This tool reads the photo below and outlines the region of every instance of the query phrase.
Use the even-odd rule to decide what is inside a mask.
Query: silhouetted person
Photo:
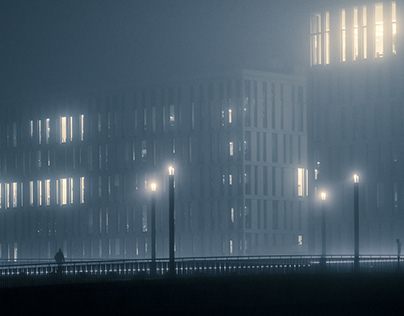
[[[62,265],[65,261],[65,258],[61,249],[59,249],[59,251],[55,254],[54,258],[56,262],[58,265],[57,273],[60,274],[62,273]]]
[[[400,239],[396,239],[397,247],[397,251],[398,267],[398,271],[400,271],[400,263],[401,247],[401,243]]]

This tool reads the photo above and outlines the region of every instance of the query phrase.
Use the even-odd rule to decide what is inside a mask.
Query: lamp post
[[[355,273],[359,273],[359,177],[356,173],[354,176],[354,271]]]
[[[151,249],[152,262],[151,267],[151,275],[156,275],[156,223],[155,219],[156,207],[156,191],[157,187],[155,183],[152,183],[151,186],[151,238],[151,244],[152,242]]]
[[[171,165],[169,168],[169,271],[170,275],[174,277],[176,273],[175,269],[174,252],[174,230],[175,226],[174,219],[174,169]]]
[[[321,193],[321,197],[322,203],[321,201],[322,217],[322,250],[321,263],[323,271],[325,271],[326,267],[326,193],[324,192]]]

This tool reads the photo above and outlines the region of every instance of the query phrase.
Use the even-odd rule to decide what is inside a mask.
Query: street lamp
[[[321,264],[324,271],[325,271],[326,265],[326,193],[322,191],[321,196],[322,204],[321,202],[322,208],[322,249]]]
[[[156,222],[155,218],[156,208],[156,194],[157,186],[154,182],[151,185],[151,227],[152,225],[151,232],[151,243],[152,243],[151,247],[152,253],[152,257],[151,274],[154,275],[156,274]]]
[[[175,271],[174,250],[174,232],[175,228],[174,215],[174,167],[170,166],[169,169],[169,271],[170,275],[174,277],[176,273]]]
[[[353,177],[354,181],[354,271],[355,273],[359,273],[359,176],[355,173]]]

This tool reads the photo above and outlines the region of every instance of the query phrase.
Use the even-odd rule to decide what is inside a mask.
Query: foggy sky
[[[215,71],[243,67],[265,70],[280,62],[289,65],[295,64],[307,66],[308,56],[308,16],[317,0],[284,0],[280,1],[266,0],[152,0],[148,1],[76,0],[1,0],[0,5],[0,73],[1,101],[19,99],[26,96],[101,89],[133,85],[137,82],[151,81],[185,75],[207,70]]]

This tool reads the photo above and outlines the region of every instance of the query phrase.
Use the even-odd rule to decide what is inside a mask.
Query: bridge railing
[[[327,272],[332,273],[348,273],[353,271],[354,263],[354,257],[349,256],[328,256],[324,258],[320,256],[267,256],[224,257],[176,258],[175,262],[176,270],[176,275],[184,276],[199,275],[229,275],[262,274],[317,273]],[[110,278],[114,276],[132,277],[166,276],[170,272],[168,259],[159,257],[153,267],[151,259],[135,260],[131,259],[121,260],[113,260],[67,261],[60,266],[52,261],[35,260],[0,261],[0,287],[4,285],[9,279],[17,276],[21,279],[29,277],[45,276],[57,278],[75,276],[83,277],[104,276]],[[359,261],[361,273],[386,273],[397,272],[403,260],[398,261],[397,256],[361,256]],[[155,266],[155,274],[153,269]]]

